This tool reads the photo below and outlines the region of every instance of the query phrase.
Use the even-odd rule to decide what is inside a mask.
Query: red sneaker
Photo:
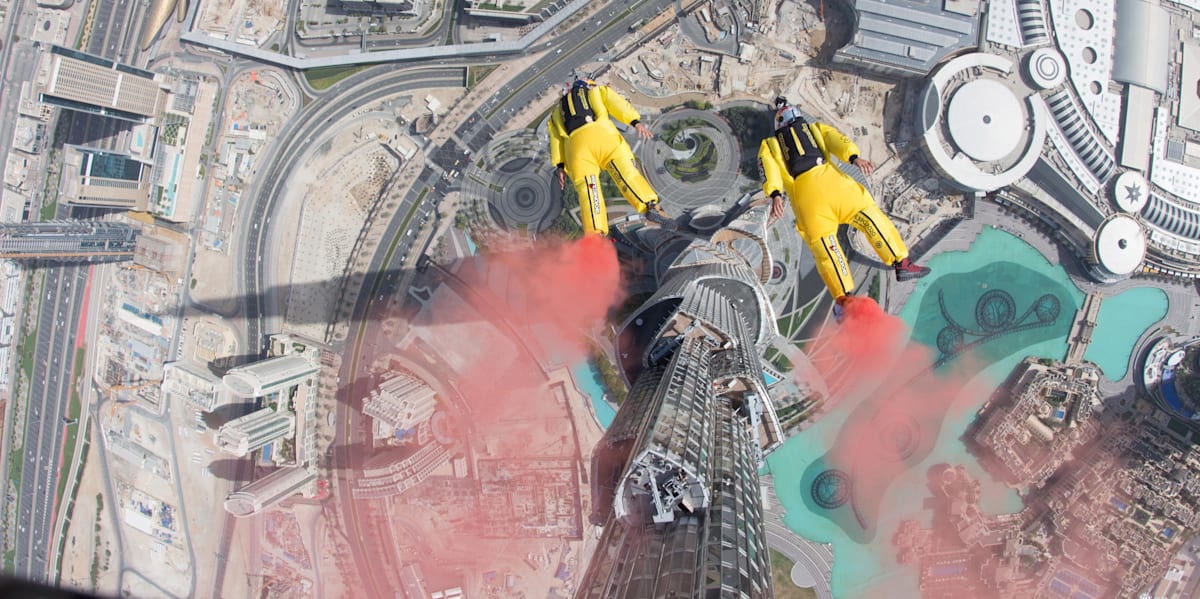
[[[833,315],[836,323],[840,324],[845,320],[846,316],[845,311],[845,307],[849,304],[853,297],[849,295],[843,295],[835,299],[835,304],[833,308]]]
[[[918,279],[927,275],[931,272],[930,268],[921,266],[906,258],[896,263],[895,262],[894,267],[897,281],[901,282]]]

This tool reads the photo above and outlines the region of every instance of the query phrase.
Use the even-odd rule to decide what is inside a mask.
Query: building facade
[[[145,211],[147,207],[150,194],[150,184],[147,176],[150,170],[148,166],[128,155],[76,146],[66,146],[63,154],[64,170],[62,180],[62,199],[71,204]]]
[[[43,55],[38,74],[38,100],[44,104],[72,110],[135,122],[153,121],[164,109],[170,83],[164,76],[97,56],[58,46],[51,46]]]
[[[224,384],[238,397],[261,397],[275,392],[306,383],[311,383],[317,375],[320,366],[312,357],[300,354],[289,354],[268,359],[231,369],[223,378]]]
[[[276,440],[293,435],[295,431],[295,418],[291,413],[280,412],[268,407],[246,415],[222,425],[218,432],[217,443],[220,449],[235,456],[242,457]]]
[[[239,518],[253,516],[298,493],[310,498],[315,494],[317,475],[306,468],[298,467],[289,467],[279,469],[230,494],[223,503],[227,512]]]
[[[762,378],[761,349],[775,333],[775,319],[761,282],[763,264],[771,263],[765,244],[761,244],[767,215],[765,206],[748,210],[706,238],[670,238],[671,234],[661,230],[647,233],[640,241],[655,249],[650,261],[670,260],[655,294],[626,321],[617,342],[623,370],[633,389],[593,454],[593,523],[605,526],[598,547],[580,585],[577,597],[769,597],[773,596],[758,474],[764,455],[782,443],[780,427]]]
[[[426,383],[408,374],[401,373],[384,381],[376,388],[372,390],[369,396],[363,403],[363,413],[368,416],[386,424],[393,431],[413,428],[432,417],[436,406],[436,394]]]
[[[101,221],[52,220],[34,223],[0,223],[0,258],[15,259],[39,259],[63,262],[106,262],[132,260],[139,231],[127,224]]]

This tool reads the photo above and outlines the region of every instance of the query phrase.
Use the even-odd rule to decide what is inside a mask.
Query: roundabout
[[[709,204],[717,204],[727,208],[740,194],[737,187],[739,150],[734,132],[725,121],[711,112],[692,109],[675,110],[660,117],[651,126],[656,136],[653,140],[638,144],[635,153],[647,178],[662,200],[664,207],[673,215]]]
[[[487,202],[489,216],[498,226],[510,230],[521,230],[537,233],[547,230],[563,210],[562,192],[552,188],[553,168],[549,162],[544,136],[531,131],[523,130],[493,140],[481,153],[482,158],[471,163],[465,170],[463,181],[463,197],[468,200],[482,199]]]

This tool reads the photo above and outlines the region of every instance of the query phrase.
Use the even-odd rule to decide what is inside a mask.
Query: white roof
[[[1200,77],[1200,46],[1194,43],[1184,42],[1182,46],[1183,54],[1180,82],[1178,125],[1196,131],[1200,131]]]
[[[958,187],[973,191],[990,191],[1013,184],[1027,174],[1038,160],[1050,128],[1051,118],[1045,101],[1037,94],[1031,94],[1024,99],[1030,120],[1021,123],[1022,130],[1029,126],[1028,142],[1014,164],[1001,172],[984,171],[963,152],[951,150],[942,135],[943,128],[940,123],[948,116],[942,106],[952,82],[971,75],[970,71],[979,68],[994,70],[1009,77],[1014,65],[1010,59],[997,55],[982,53],[972,53],[959,56],[942,65],[931,77],[924,95],[926,99],[936,103],[928,114],[928,122],[923,122],[922,146],[940,174],[950,179]]]
[[[1094,240],[1097,258],[1103,268],[1116,275],[1124,275],[1132,273],[1143,261],[1146,251],[1146,235],[1137,220],[1127,215],[1119,214],[1111,217],[1104,222],[1097,232]]]
[[[1067,74],[1067,69],[1065,61],[1061,54],[1052,48],[1040,48],[1031,53],[1027,66],[1027,71],[1032,81],[1041,89],[1048,89],[1055,88],[1062,84]]]
[[[1145,172],[1149,167],[1150,161],[1156,100],[1154,91],[1137,85],[1127,85],[1125,92],[1126,98],[1124,107],[1125,121],[1122,133],[1118,159],[1121,166]]]
[[[1160,5],[1142,0],[1117,0],[1115,25],[1116,30],[1112,77],[1117,81],[1138,85],[1165,94],[1167,88],[1169,57],[1169,46],[1171,38],[1169,15]]]
[[[949,102],[948,113],[948,124],[954,143],[965,153],[976,160],[987,162],[999,160],[1007,156],[1016,149],[1026,128],[1026,119],[1020,102],[1008,87],[994,79],[978,79],[967,83],[956,90]]]
[[[1135,171],[1127,171],[1117,178],[1114,189],[1114,201],[1123,212],[1136,213],[1140,212],[1149,199],[1149,188],[1144,176]]]

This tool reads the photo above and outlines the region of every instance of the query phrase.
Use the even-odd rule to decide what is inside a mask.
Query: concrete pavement
[[[832,599],[831,582],[833,554],[831,545],[811,542],[793,532],[784,525],[783,517],[786,512],[774,492],[774,481],[771,474],[760,478],[763,486],[764,526],[767,534],[769,547],[778,550],[805,570],[816,584],[813,588],[819,599]]]

